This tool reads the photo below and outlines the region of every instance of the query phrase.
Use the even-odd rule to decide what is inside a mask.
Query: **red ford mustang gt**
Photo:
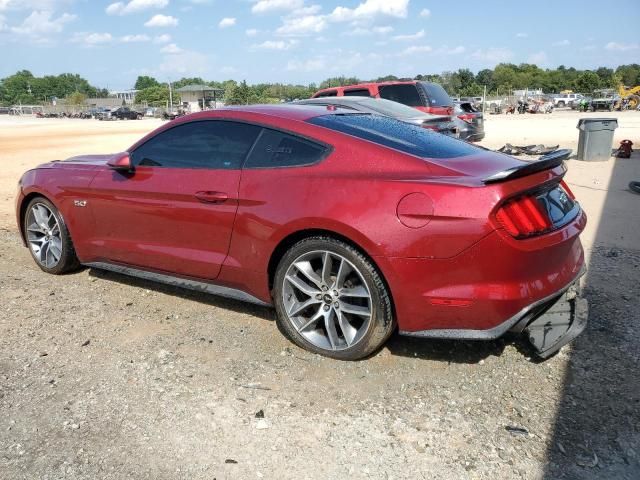
[[[47,163],[25,173],[20,181],[16,212],[23,239],[41,270],[58,275],[86,265],[276,307],[281,327],[297,345],[338,359],[359,359],[377,350],[397,326],[401,334],[431,338],[494,339],[509,331],[524,332],[542,358],[553,354],[582,331],[586,324],[586,304],[575,287],[585,264],[579,237],[587,218],[562,179],[566,169],[561,159],[552,155],[531,164],[389,118],[319,106],[256,106],[192,114],[162,126],[121,154],[88,155]]]

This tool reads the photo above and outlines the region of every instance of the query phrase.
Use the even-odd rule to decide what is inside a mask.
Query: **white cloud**
[[[303,36],[322,32],[328,26],[324,16],[320,15],[310,15],[297,18],[285,18],[283,25],[276,30],[277,35],[288,36]]]
[[[630,44],[626,44],[614,42],[610,42],[606,44],[605,49],[612,51],[627,51],[639,49],[640,47],[637,43]]]
[[[42,35],[59,33],[64,29],[64,25],[76,19],[76,15],[65,13],[55,18],[53,16],[52,11],[33,11],[20,25],[11,29],[13,33],[35,36],[42,36]]]
[[[526,38],[528,37],[528,33],[522,32],[518,32],[517,34],[516,32],[516,37],[519,38]]]
[[[566,39],[558,41],[552,43],[552,46],[560,47],[561,46],[568,46],[570,45],[570,41]]]
[[[496,48],[492,47],[485,50],[476,50],[471,56],[476,59],[480,60],[486,63],[499,63],[504,62],[510,60],[513,56],[513,52],[506,48]]]
[[[231,66],[224,66],[220,68],[220,73],[229,75],[233,74],[237,72],[237,69]]]
[[[110,4],[105,10],[106,13],[110,15],[125,15],[142,11],[154,8],[163,8],[167,6],[170,0],[131,0],[127,3],[121,1]]]
[[[437,49],[436,53],[440,54],[449,55],[455,55],[464,53],[467,49],[465,47],[460,45],[455,47],[451,47],[451,48],[445,45]]]
[[[298,44],[298,40],[291,40],[285,41],[281,40],[277,41],[272,40],[268,40],[258,44],[252,45],[252,49],[267,50],[288,50],[297,44]]]
[[[421,10],[419,15],[424,18],[426,18],[430,17],[431,13],[431,12],[429,9],[425,8]]]
[[[382,26],[380,27],[375,27],[371,30],[376,34],[378,34],[385,35],[391,33],[394,29],[390,26]]]
[[[235,25],[236,23],[236,18],[230,17],[226,17],[221,20],[218,24],[219,28],[227,28]]]
[[[6,17],[4,15],[0,15],[0,32],[1,32],[7,29],[7,26],[5,22],[6,21]]]
[[[120,41],[125,43],[129,43],[146,42],[150,41],[150,37],[146,35],[142,34],[137,34],[135,35],[126,35],[120,38]]]
[[[149,20],[143,25],[146,27],[173,27],[177,26],[179,22],[177,18],[170,16],[160,14],[156,14]]]
[[[312,5],[296,9],[289,14],[290,16],[295,17],[305,16],[318,14],[322,9],[321,5],[315,4]]]
[[[298,9],[303,7],[304,1],[302,0],[259,0],[253,6],[251,10],[254,13],[264,13],[276,11],[289,10],[293,10]]]
[[[113,39],[112,35],[107,32],[102,33],[94,32],[75,32],[71,39],[71,42],[76,43],[80,43],[87,47],[91,47],[103,44],[110,43]]]
[[[423,30],[419,30],[421,31],[414,33],[416,34],[397,35],[393,37],[394,40],[399,41],[413,41],[424,37],[425,35],[425,31]]]
[[[210,63],[210,62],[207,56],[201,53],[193,51],[184,50],[176,54],[167,54],[163,60],[159,67],[159,73],[167,75],[199,75],[208,73],[207,67]]]
[[[330,15],[330,19],[337,22],[370,19],[380,16],[389,16],[399,18],[407,18],[409,0],[366,0],[353,9],[345,7],[336,7]]]
[[[411,46],[407,48],[398,54],[400,56],[408,56],[412,55],[428,53],[432,52],[432,47],[426,45],[424,46]]]
[[[245,29],[245,34],[249,37],[253,37],[255,36],[260,32],[256,29],[247,29],[246,31]]]
[[[154,37],[153,42],[157,44],[161,44],[170,42],[172,37],[168,34],[162,34]]]
[[[324,58],[315,58],[302,61],[294,60],[290,60],[287,64],[286,70],[290,71],[297,71],[310,72],[315,71],[326,70],[327,65]]]
[[[184,51],[182,49],[178,47],[175,43],[171,43],[163,47],[159,50],[163,53],[172,54],[176,54],[181,53]]]
[[[529,55],[527,62],[533,64],[542,64],[546,63],[547,59],[547,55],[544,51],[540,51]]]

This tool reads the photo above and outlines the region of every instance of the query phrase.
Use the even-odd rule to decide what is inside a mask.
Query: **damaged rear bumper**
[[[574,282],[562,295],[546,304],[544,310],[536,316],[525,318],[516,324],[512,331],[523,332],[528,338],[538,356],[544,359],[549,357],[556,353],[564,346],[573,340],[586,329],[588,321],[588,301],[580,296],[579,282]]]

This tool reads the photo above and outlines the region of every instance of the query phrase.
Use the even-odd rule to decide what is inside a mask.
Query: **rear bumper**
[[[485,330],[463,329],[438,329],[418,331],[399,331],[402,335],[426,338],[477,340],[490,340],[498,338],[508,332],[523,333],[527,335],[538,356],[542,358],[547,358],[554,354],[585,330],[588,319],[588,302],[580,296],[579,278],[585,273],[584,267],[571,284],[546,297],[529,304],[517,313],[494,327]]]

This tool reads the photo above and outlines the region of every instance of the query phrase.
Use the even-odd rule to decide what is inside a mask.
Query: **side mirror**
[[[107,163],[110,168],[116,171],[123,173],[133,173],[134,169],[128,152],[123,152],[112,157]]]

